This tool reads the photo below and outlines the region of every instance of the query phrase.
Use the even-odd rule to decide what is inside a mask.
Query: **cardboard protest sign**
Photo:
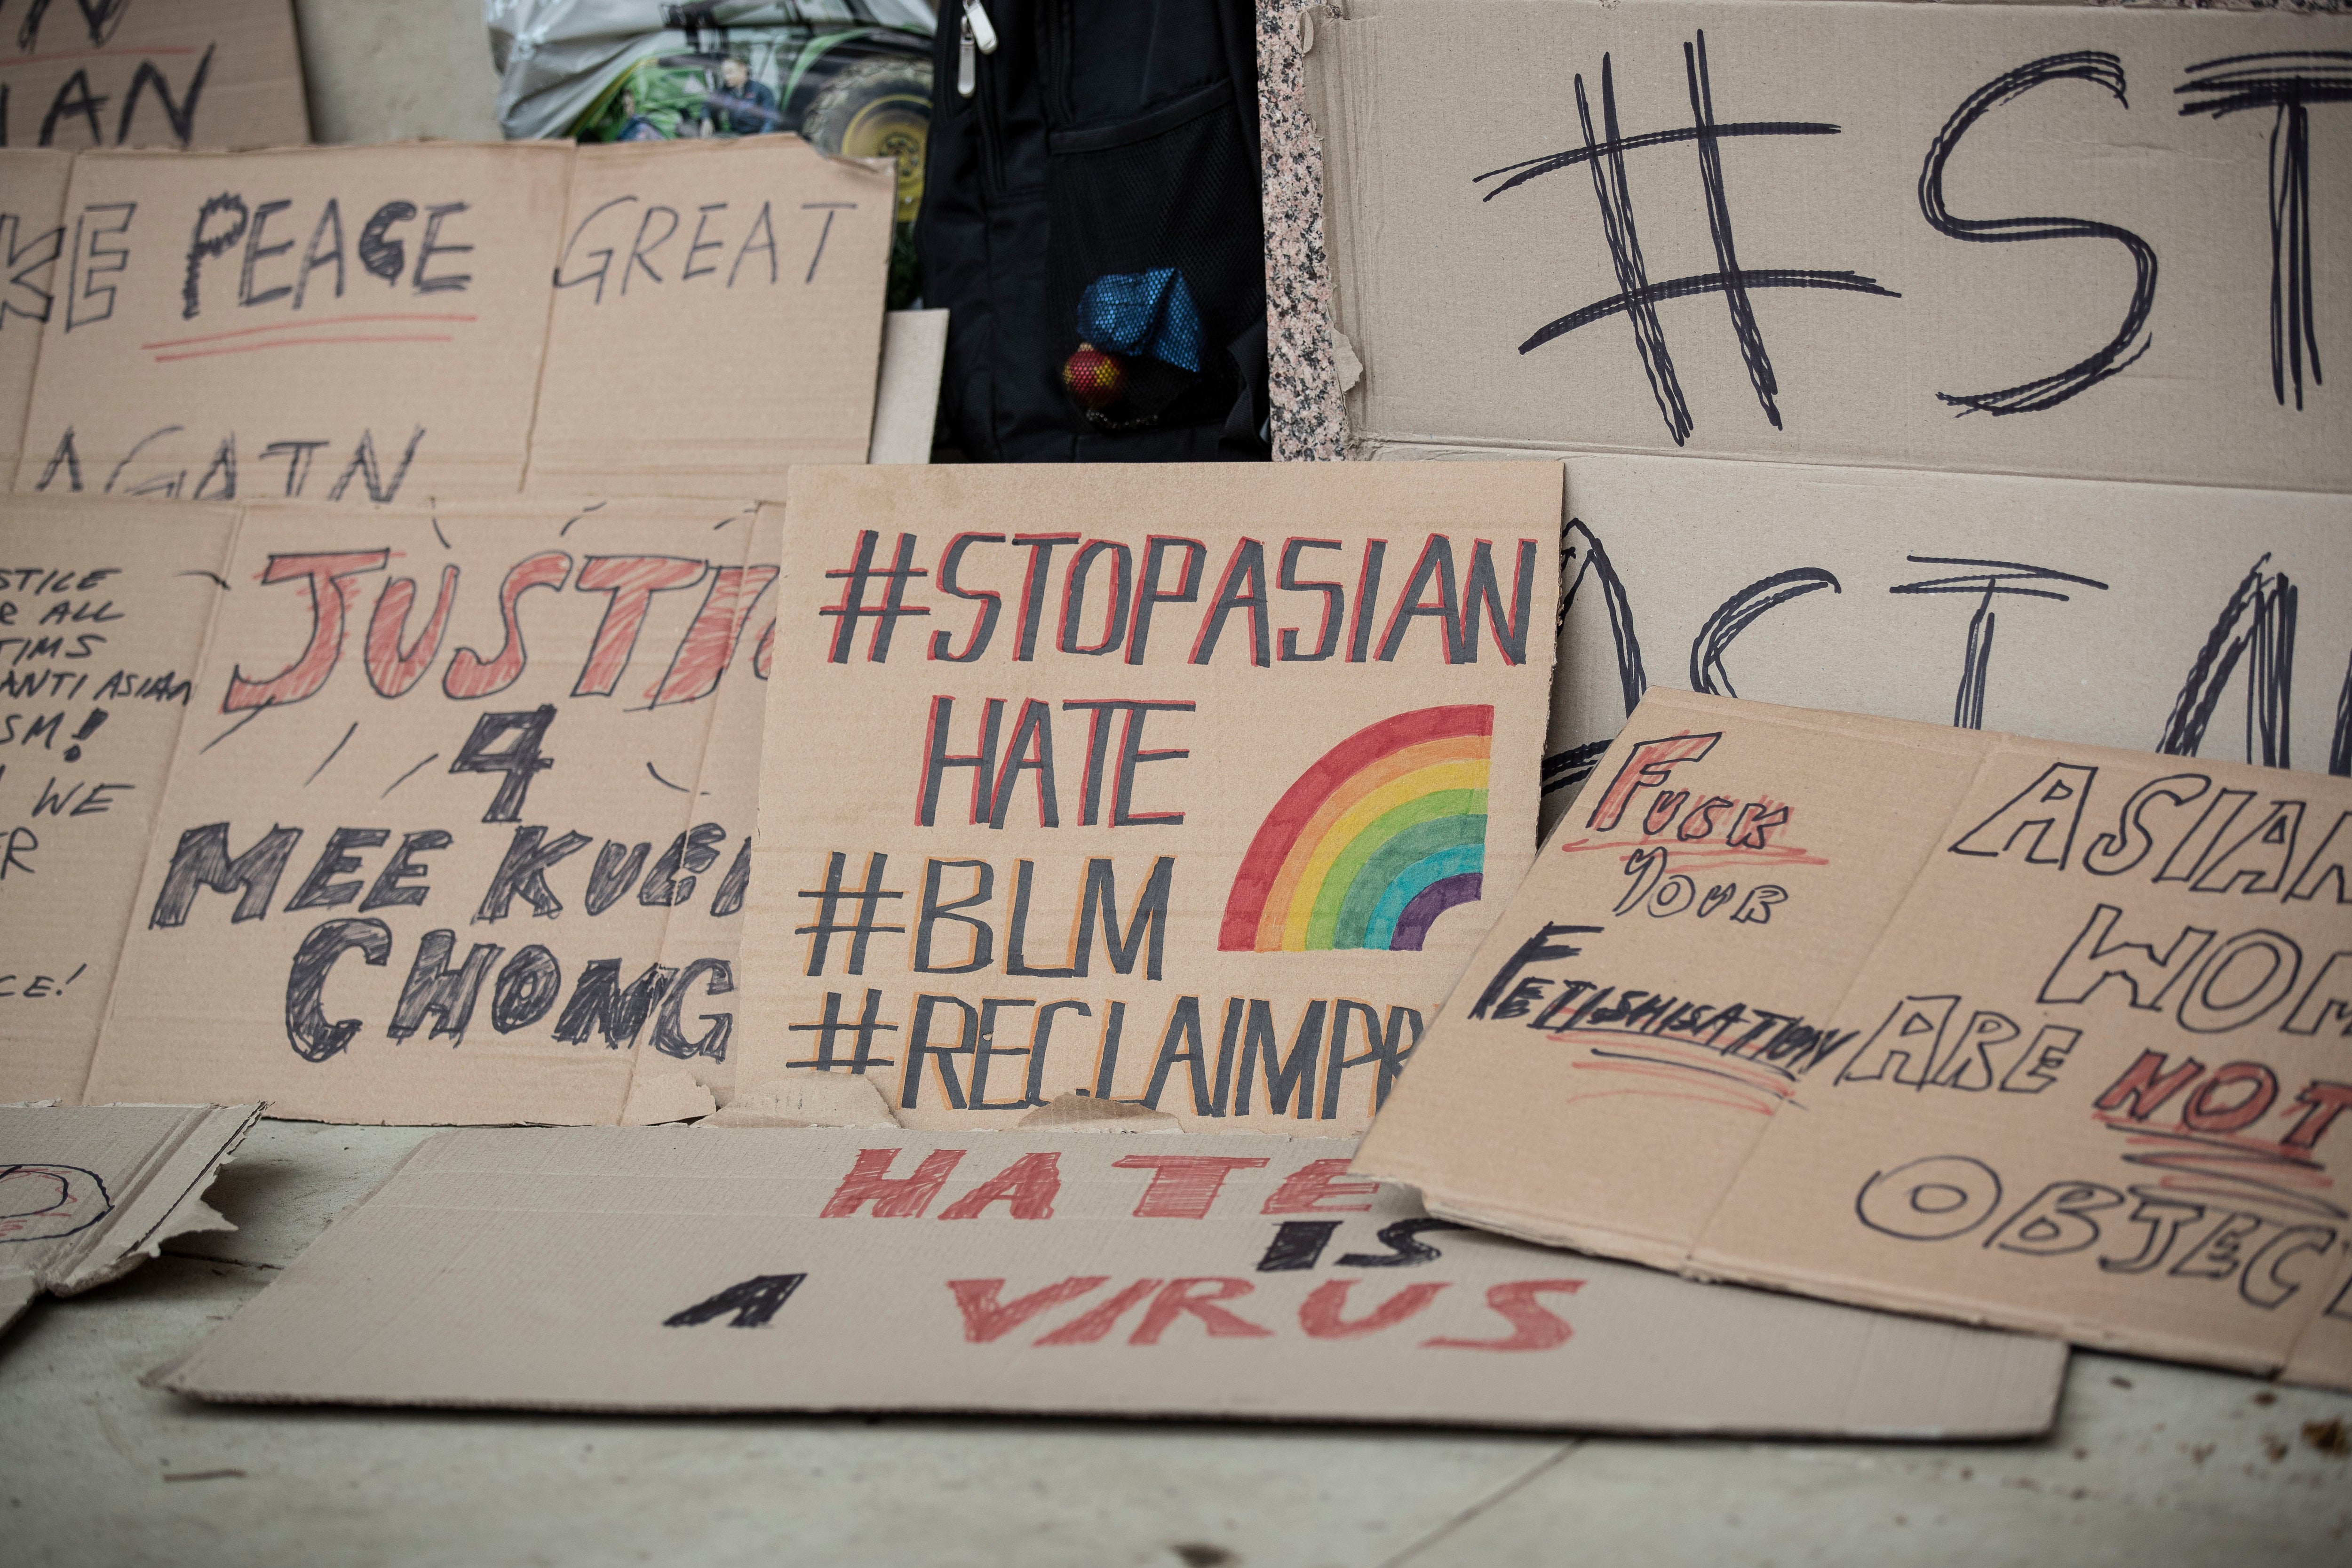
[[[236,509],[10,498],[0,505],[0,1100],[79,1099],[209,622],[236,519]]]
[[[309,141],[308,114],[291,0],[171,0],[134,5],[128,0],[55,5],[37,2],[18,8],[0,39],[0,145],[66,149],[162,146],[223,148],[299,144]]]
[[[574,161],[527,488],[536,492],[721,497],[780,494],[790,464],[865,462],[873,418],[895,189],[893,164],[828,158],[793,135],[583,147]]]
[[[0,1331],[5,1331],[37,1294],[72,1295],[120,1278],[176,1234],[233,1228],[201,1200],[205,1189],[260,1114],[261,1106],[117,1105],[99,1107],[0,1106]]]
[[[165,496],[194,500],[288,499],[385,502],[519,490],[523,474],[572,156],[567,145],[424,143],[238,154],[105,152],[77,160],[68,196],[58,302],[47,321],[15,487],[21,492]]]
[[[247,1094],[301,1119],[381,1121],[604,1121],[711,1108],[694,1080],[724,1082],[734,1021],[735,930],[749,868],[751,734],[711,742],[719,691],[765,674],[772,563],[750,560],[754,514],[747,504],[616,500],[576,506],[519,500],[429,511],[255,506],[246,516],[172,774],[86,1099]],[[755,708],[734,701],[739,732]]]
[[[2341,491],[2352,489],[2352,395],[2319,376],[2321,359],[2352,349],[2337,302],[2352,295],[2352,205],[2340,201],[2352,17],[2065,6],[1580,0],[1532,5],[1492,0],[1350,0],[1344,16],[1312,15],[1305,96],[1319,133],[1338,363],[1362,363],[1345,409],[1358,443],[1597,448]]]
[[[2352,766],[2352,712],[2341,697],[2352,655],[2352,498],[2332,496],[1588,454],[1569,458],[1568,604],[1545,781],[1548,808],[1560,809],[1651,685],[2100,744],[2340,773]]]
[[[1561,498],[1557,465],[800,468],[793,476],[744,966],[750,977],[739,1083],[792,1067],[877,1073],[908,1125],[1002,1125],[1067,1089],[1132,1100],[1198,1122],[1360,1128],[1391,1084],[1501,896],[1529,863]]]
[[[1639,709],[1478,952],[1356,1160],[1359,1169],[1417,1185],[1433,1214],[1670,1268],[2065,1336],[2082,1342],[2352,1385],[2352,1222],[2335,1170],[2352,1143],[2345,1039],[2352,1031],[2352,781],[1656,690]]]
[[[0,151],[0,255],[8,260],[5,282],[0,282],[0,470],[14,477],[37,361],[42,325],[50,314],[64,233],[60,221],[72,160],[69,154],[56,152]]]
[[[1259,1136],[1133,1137],[1071,1131],[923,1134],[886,1129],[663,1129],[482,1130],[433,1139],[214,1336],[149,1381],[204,1399],[632,1410],[971,1410],[1956,1437],[2027,1435],[2049,1424],[2066,1352],[2057,1342],[1864,1313],[1547,1251],[1430,1219],[1400,1190],[1343,1178],[1349,1141]],[[888,1347],[888,1354],[809,1353],[851,1343]]]

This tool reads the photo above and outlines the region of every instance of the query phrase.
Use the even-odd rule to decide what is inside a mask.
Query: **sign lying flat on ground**
[[[79,150],[115,146],[230,148],[296,145],[309,142],[308,111],[291,0],[113,0],[58,5],[38,1],[15,8],[0,38],[0,145]]]
[[[2352,489],[2352,389],[2319,372],[2352,355],[2352,204],[2342,201],[2352,17],[2098,7],[1662,0],[1349,0],[1344,19],[1316,13],[1306,63],[1307,103],[1321,134],[1333,318],[1363,366],[1346,407],[1360,443],[1589,448],[2342,491]]]
[[[533,492],[714,497],[779,496],[792,463],[865,463],[873,425],[895,187],[891,164],[831,159],[794,136],[772,135],[708,143],[652,143],[584,147],[574,161],[527,484]]]
[[[2343,773],[2352,763],[2352,497],[1580,453],[1569,459],[1568,598],[1545,776],[1548,809],[1559,811],[1651,685],[2077,742]]]
[[[1350,1142],[1255,1136],[1137,1137],[1078,1131],[916,1134],[889,1129],[656,1129],[474,1131],[432,1140],[215,1336],[150,1380],[202,1399],[659,1411],[936,1410],[1426,1422],[1578,1428],[1990,1437],[2036,1433],[2050,1423],[2066,1354],[2060,1343],[1698,1284],[1431,1221],[1401,1190],[1343,1177]]]
[[[337,1121],[604,1122],[709,1111],[704,1084],[726,1082],[736,1026],[736,967],[776,567],[748,504],[622,500],[572,507],[519,500],[440,509],[248,508],[184,723],[85,1100],[168,1099],[236,1091],[289,1116]]]
[[[1387,1092],[1504,893],[1529,864],[1557,583],[1561,474],[1546,465],[796,468],[792,477],[745,964],[750,978],[738,1081],[748,1089],[788,1067],[875,1074],[909,1126],[1003,1125],[1066,1090],[1142,1102],[1197,1128],[1235,1121],[1359,1130]]]
[[[0,498],[0,1100],[79,1100],[213,611],[237,517],[236,509],[100,500],[66,501]]]
[[[1793,709],[1659,690],[1636,711],[1484,944],[1356,1161],[1360,1169],[1418,1186],[1433,1213],[1669,1268],[2064,1336],[2077,1342],[2352,1387],[2352,1214],[2340,1176],[2352,1134],[2352,781]]]
[[[121,1278],[175,1234],[233,1228],[201,1200],[205,1188],[261,1112],[258,1106],[117,1105],[94,1107],[0,1106],[0,1331],[43,1291],[67,1297]]]

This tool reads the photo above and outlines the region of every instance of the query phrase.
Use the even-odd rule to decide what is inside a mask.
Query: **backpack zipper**
[[[977,54],[994,54],[998,47],[998,37],[981,0],[963,0],[960,20],[957,91],[961,97],[970,100],[977,90]]]

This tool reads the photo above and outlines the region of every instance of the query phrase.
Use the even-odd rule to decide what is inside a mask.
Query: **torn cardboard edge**
[[[0,1275],[0,1331],[39,1293],[70,1297],[119,1279],[178,1235],[236,1228],[205,1202],[203,1194],[263,1112],[263,1105],[233,1106],[0,1107],[0,1181],[23,1183],[45,1206],[28,1211],[13,1201],[0,1225],[0,1238],[26,1248],[31,1257],[10,1257]],[[105,1205],[95,1219],[79,1219],[80,1211],[94,1202]],[[137,1125],[178,1111],[142,1136]]]

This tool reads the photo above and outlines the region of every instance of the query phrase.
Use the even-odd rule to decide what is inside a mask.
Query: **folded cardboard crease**
[[[0,1184],[8,1199],[0,1208],[0,1331],[39,1293],[73,1296],[121,1278],[175,1235],[236,1228],[203,1201],[204,1191],[261,1113],[261,1106],[0,1106]]]

